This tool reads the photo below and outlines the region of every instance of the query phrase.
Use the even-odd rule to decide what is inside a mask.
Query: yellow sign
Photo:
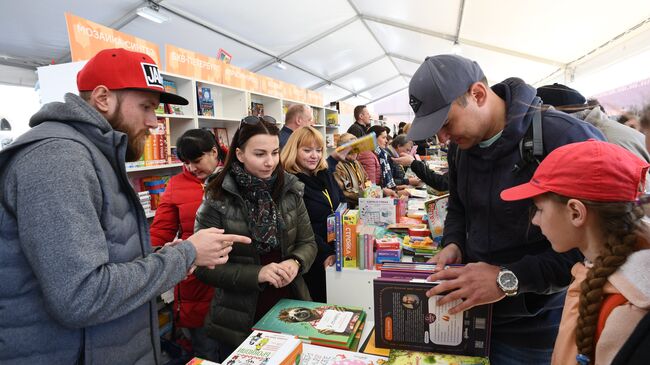
[[[101,50],[113,48],[122,48],[132,51],[144,53],[148,55],[160,66],[160,55],[159,48],[156,44],[136,37],[104,26],[68,13],[65,13],[71,52],[71,58],[73,62],[77,61],[88,60]]]
[[[165,43],[165,49],[166,65],[165,69],[167,72],[185,76],[208,82],[223,83],[223,71],[228,65],[217,59],[171,45]]]

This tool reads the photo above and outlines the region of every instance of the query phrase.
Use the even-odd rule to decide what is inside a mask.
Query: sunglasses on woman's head
[[[244,118],[241,120],[239,128],[241,128],[243,124],[252,125],[256,125],[262,120],[268,123],[275,124],[276,124],[276,120],[271,116],[265,115],[260,117],[256,116],[248,116]]]

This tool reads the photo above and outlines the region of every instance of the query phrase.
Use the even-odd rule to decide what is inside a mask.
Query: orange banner
[[[160,66],[160,54],[158,45],[154,43],[118,31],[79,17],[66,12],[65,14],[68,32],[72,62],[91,59],[98,52],[104,49],[117,48],[123,48],[132,51],[144,53],[148,55]]]
[[[323,106],[323,97],[321,93],[308,89],[306,91],[306,102],[309,104],[319,106]]]
[[[203,81],[212,82],[221,84],[223,81],[223,71],[228,65],[215,58],[209,57],[202,54],[177,47],[169,44],[165,44],[165,53],[166,65],[165,69],[167,72],[185,76]]]

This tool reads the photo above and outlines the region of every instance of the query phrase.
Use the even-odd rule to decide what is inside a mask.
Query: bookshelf
[[[161,71],[164,80],[170,85],[176,88],[176,93],[188,99],[189,105],[169,107],[156,115],[165,126],[165,136],[163,142],[158,139],[153,149],[166,147],[166,164],[161,160],[155,166],[148,163],[138,167],[128,166],[127,173],[135,189],[139,191],[138,181],[153,175],[174,175],[181,172],[182,163],[173,163],[171,150],[178,139],[185,131],[196,128],[208,128],[217,134],[215,129],[227,130],[227,143],[230,144],[242,118],[263,107],[264,114],[274,117],[280,129],[284,123],[285,111],[290,105],[301,104],[310,106],[314,114],[314,126],[325,138],[328,155],[336,144],[334,136],[339,133],[340,121],[344,119],[336,108],[310,104],[213,82]],[[43,104],[55,101],[63,101],[66,92],[77,93],[75,80],[78,72],[87,61],[45,66],[37,68],[39,83],[39,93]],[[204,104],[203,94],[208,94],[213,106],[210,110],[210,103]],[[207,106],[208,113],[202,113],[202,106]]]

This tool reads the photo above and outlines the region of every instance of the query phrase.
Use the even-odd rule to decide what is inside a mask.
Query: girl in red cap
[[[574,280],[568,290],[552,360],[552,364],[610,364],[631,333],[650,308],[650,245],[648,241],[648,228],[643,219],[643,211],[639,203],[649,165],[627,150],[609,143],[591,140],[584,142],[568,144],[553,151],[542,161],[530,182],[505,190],[501,194],[502,200],[509,201],[533,198],[536,208],[531,222],[539,227],[558,253],[578,248],[585,257],[584,263],[577,263],[572,270]]]

